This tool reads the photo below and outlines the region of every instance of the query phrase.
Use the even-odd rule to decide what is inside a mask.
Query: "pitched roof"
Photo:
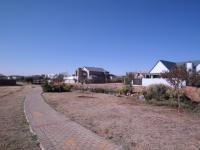
[[[195,67],[200,64],[200,60],[189,61],[179,62],[174,62],[163,60],[159,60],[156,64],[156,66],[159,61],[163,63],[166,67],[169,71],[170,70],[174,68],[172,67],[184,65],[189,62],[193,63]],[[153,69],[155,67],[154,65]]]
[[[95,67],[83,67],[90,71],[99,72],[109,72],[105,70],[106,69]]]
[[[174,62],[167,61],[163,60],[159,60],[167,67],[167,69],[171,70],[172,68],[176,66],[176,63]]]
[[[5,75],[1,74],[0,75],[2,77],[7,77]]]

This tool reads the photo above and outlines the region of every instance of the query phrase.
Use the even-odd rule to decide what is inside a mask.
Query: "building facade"
[[[189,73],[200,73],[200,61],[195,61],[177,62],[172,62],[163,60],[159,60],[149,72],[146,76],[146,77],[142,79],[142,85],[144,86],[148,86],[152,84],[161,84],[170,85],[167,81],[167,80],[162,78],[162,73],[168,72],[173,69],[173,68],[177,66],[181,66],[185,68]],[[186,82],[183,84],[186,85]]]
[[[81,83],[106,83],[110,81],[110,76],[109,72],[102,68],[94,67],[81,67],[83,68],[78,68],[75,73],[75,76],[77,76],[77,81]]]

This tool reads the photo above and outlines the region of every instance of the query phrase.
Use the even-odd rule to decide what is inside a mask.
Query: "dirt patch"
[[[92,96],[78,95],[80,96],[76,96],[79,98],[97,98]]]
[[[25,96],[25,92],[23,88],[24,87],[16,86],[14,87],[0,87],[0,149],[5,150],[26,150],[24,149],[31,150],[38,150],[40,149],[38,145],[37,138],[37,137],[32,135],[29,130],[29,127],[26,121],[25,114],[24,116],[23,104]]]
[[[192,87],[187,87],[183,89],[186,95],[193,101],[200,103],[200,88]]]
[[[136,100],[127,98],[121,98],[109,95],[96,93],[91,93],[90,96],[97,98],[93,98],[77,97],[81,94],[76,92],[72,92],[70,93],[64,93],[60,94],[56,93],[45,93],[44,95],[50,105],[55,104],[51,106],[63,113],[68,117],[101,136],[107,139],[110,139],[116,143],[122,145],[125,150],[139,150],[143,149],[154,150],[167,150],[171,149],[182,150],[196,150],[200,148],[200,120],[193,118],[189,115],[184,113],[179,113],[174,109],[170,109],[165,107],[151,106],[145,104]]]

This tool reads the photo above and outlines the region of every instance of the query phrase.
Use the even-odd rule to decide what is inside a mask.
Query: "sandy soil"
[[[200,88],[192,87],[187,87],[183,89],[187,96],[192,100],[198,102],[200,102]]]
[[[198,150],[200,147],[200,120],[189,115],[184,113],[179,113],[175,110],[164,107],[152,106],[144,104],[133,99],[121,98],[109,95],[93,93],[88,93],[73,92],[69,93],[45,93],[44,96],[49,104],[57,110],[63,113],[68,117],[89,129],[98,134],[106,138],[114,141],[115,143],[123,145],[125,150],[173,150]]]
[[[20,86],[10,86],[7,87],[3,86],[5,87],[0,87],[0,149],[3,150],[38,150],[40,149],[38,145],[37,138],[30,133],[29,127],[26,121],[26,119],[24,115],[23,104],[25,96],[25,91],[24,87]]]

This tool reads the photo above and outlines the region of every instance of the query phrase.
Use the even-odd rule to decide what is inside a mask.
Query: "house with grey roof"
[[[1,80],[4,79],[2,80],[8,79],[8,77],[2,74],[0,74],[0,78]]]
[[[75,76],[77,76],[77,81],[80,82],[96,83],[105,83],[109,81],[110,79],[110,75],[108,71],[102,68],[96,67],[81,67],[83,68],[78,68],[75,73]]]
[[[142,83],[143,86],[147,86],[153,84],[164,84],[169,85],[169,84],[166,80],[161,77],[161,74],[165,72],[169,72],[171,70],[175,67],[177,66],[181,66],[185,67],[188,72],[196,73],[200,73],[200,60],[192,61],[178,62],[174,62],[163,60],[159,60],[153,67],[149,72],[149,74],[145,77],[147,78],[143,78]]]
[[[0,74],[0,86],[5,86],[16,85],[16,80],[12,79],[9,77],[2,74]]]

